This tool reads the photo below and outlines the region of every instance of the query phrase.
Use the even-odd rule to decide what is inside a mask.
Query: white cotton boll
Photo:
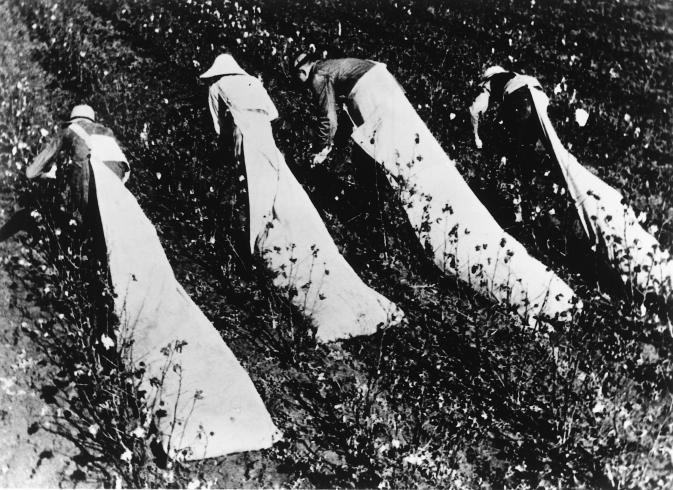
[[[201,483],[199,482],[201,481],[196,478],[195,478],[188,483],[187,488],[189,490],[194,490],[200,488]]]
[[[48,136],[49,134],[49,133],[46,129],[42,128],[41,127],[40,132],[41,136],[44,137]]]
[[[124,453],[120,456],[120,459],[125,462],[130,463],[132,463],[131,462],[133,455],[133,454],[128,448],[124,447],[125,449]]]
[[[626,113],[625,115],[624,113],[624,119],[626,123],[627,121],[627,123],[631,121],[631,117],[630,114]]]
[[[160,172],[156,172],[156,177],[159,181],[161,179],[162,175]]]
[[[145,429],[141,426],[139,426],[134,430],[130,433],[135,437],[141,439],[143,439],[145,437],[146,433]]]
[[[449,117],[450,117],[450,120],[452,120],[456,118],[456,114],[452,112]]]
[[[101,342],[105,349],[108,350],[114,346],[114,341],[108,336],[104,334],[101,337]]]
[[[422,458],[417,455],[413,454],[415,455],[409,455],[404,458],[403,459],[403,463],[404,462],[411,465],[417,465],[423,462]]]
[[[585,110],[580,108],[581,109],[576,109],[575,114],[575,119],[577,123],[580,127],[584,127],[587,123],[589,117],[589,113]]]

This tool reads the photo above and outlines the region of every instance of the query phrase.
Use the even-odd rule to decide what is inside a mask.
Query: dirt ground
[[[68,487],[86,485],[96,484],[87,480],[76,463],[77,447],[73,442],[57,434],[53,425],[55,407],[49,395],[50,378],[55,369],[40,349],[36,340],[37,330],[33,327],[48,314],[34,304],[21,282],[12,277],[10,262],[21,254],[21,245],[16,236],[0,243],[0,487]],[[31,49],[30,41],[14,17],[13,9],[2,0],[0,7],[0,73],[5,95],[11,86],[26,80],[39,81],[40,68],[25,56]],[[0,159],[3,169],[0,179],[0,225],[13,214],[14,198],[7,180],[11,175],[8,171],[10,147],[4,144],[0,147]],[[9,97],[2,96],[4,109],[0,111],[0,127],[7,130],[2,134],[4,143],[15,130],[12,110],[7,108]]]
[[[51,368],[27,335],[31,324],[40,318],[41,311],[25,300],[25,292],[16,289],[4,265],[0,269],[0,360],[0,449],[0,487],[59,487],[68,477],[68,473],[74,469],[70,459],[77,451],[72,443],[49,431],[48,421],[51,414],[51,407],[42,398],[41,386],[48,384]],[[17,253],[20,246],[13,240],[0,244],[0,254],[4,257]]]

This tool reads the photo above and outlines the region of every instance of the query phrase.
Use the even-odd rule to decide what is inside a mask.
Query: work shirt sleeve
[[[336,107],[336,99],[333,82],[329,75],[317,74],[313,76],[313,85],[317,98],[317,102],[322,112],[319,124],[319,135],[324,147],[331,146],[335,135],[337,131],[338,121]]]
[[[279,114],[272,100],[260,81],[258,81],[259,97],[260,103],[264,111],[267,115],[270,122],[278,118]]]
[[[220,135],[221,130],[220,126],[219,107],[219,91],[216,85],[212,85],[209,91],[209,107],[211,114],[215,131],[217,135]]]
[[[33,179],[48,170],[51,166],[55,157],[56,157],[63,147],[64,141],[64,133],[61,132],[45,146],[32,163],[26,170],[26,175],[29,179]]]

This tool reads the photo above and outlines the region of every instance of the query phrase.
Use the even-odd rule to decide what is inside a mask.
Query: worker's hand
[[[49,171],[44,173],[40,174],[40,178],[47,179],[56,179],[57,166],[56,165],[52,165]]]
[[[323,163],[329,154],[331,152],[332,148],[331,146],[327,146],[313,157],[312,163],[312,167],[314,167]]]
[[[481,139],[477,136],[475,136],[475,145],[477,149],[482,149],[483,145],[483,143]]]
[[[236,158],[240,158],[243,153],[243,136],[241,130],[236,127],[233,137],[234,137],[234,154]]]

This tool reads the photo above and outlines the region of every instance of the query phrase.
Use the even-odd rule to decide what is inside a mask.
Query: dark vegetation
[[[50,75],[53,117],[64,119],[73,103],[90,102],[123,143],[135,171],[129,186],[155,225],[178,278],[247,368],[285,439],[268,451],[158,470],[149,462],[142,431],[133,431],[144,422],[119,361],[99,344],[102,333],[114,337],[108,302],[88,299],[105,289],[86,256],[62,251],[82,246],[78,231],[53,209],[60,196],[19,180],[15,189],[28,204],[38,202],[42,216],[25,243],[48,272],[34,278],[43,300],[71,317],[43,327],[52,332],[65,378],[76,382],[70,422],[78,439],[91,446],[86,458],[132,486],[201,484],[372,487],[440,486],[453,487],[662,486],[670,482],[673,439],[671,412],[671,335],[628,297],[608,296],[590,271],[594,257],[579,258],[562,238],[572,230],[573,210],[564,196],[553,192],[553,175],[533,160],[524,176],[507,160],[502,129],[493,121],[482,128],[486,151],[473,150],[466,110],[483,66],[495,62],[539,77],[552,98],[551,117],[579,160],[621,189],[669,248],[673,239],[671,86],[673,81],[671,7],[666,2],[551,2],[343,0],[298,1],[92,0],[81,1],[17,0],[15,4],[38,49],[31,54]],[[344,143],[323,169],[309,170],[314,123],[309,94],[288,77],[288,59],[311,44],[333,56],[344,54],[386,61],[427,124],[460,167],[472,187],[534,255],[553,266],[582,296],[586,310],[575,323],[548,334],[524,330],[514,316],[429,268],[383,178]],[[351,341],[316,347],[309,326],[268,283],[259,267],[243,254],[246,197],[236,169],[218,152],[206,108],[206,87],[196,78],[222,50],[230,50],[249,72],[261,76],[282,116],[274,125],[277,144],[320,210],[343,253],[365,281],[405,309],[410,325]],[[519,193],[527,205],[523,223],[514,223],[508,210]],[[23,159],[39,148],[39,132],[24,134]],[[576,107],[590,111],[589,124],[582,129],[573,122]],[[29,110],[15,125],[28,128],[35,124]],[[79,363],[96,375],[73,377]]]

